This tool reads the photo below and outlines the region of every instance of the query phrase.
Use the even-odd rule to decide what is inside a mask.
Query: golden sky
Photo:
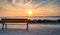
[[[19,0],[20,2],[17,1],[17,4],[16,1],[16,0],[11,1],[11,2],[6,0],[4,1],[0,0],[1,1],[0,4],[0,16],[29,16],[29,14],[28,13],[30,9],[32,12],[32,14],[30,16],[60,16],[60,9],[59,11],[60,7],[58,7],[55,3],[54,5],[51,0],[50,3],[51,1],[51,3],[48,4],[47,3],[48,2],[50,2],[48,1],[46,2],[46,1],[43,1],[39,3],[35,3],[31,1],[33,0],[28,1],[26,0],[28,2],[25,2],[25,0]],[[48,5],[44,5],[43,3],[46,3],[46,4]],[[38,1],[37,0],[37,2],[38,2]]]

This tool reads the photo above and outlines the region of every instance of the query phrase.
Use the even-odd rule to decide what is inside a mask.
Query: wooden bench
[[[27,27],[26,26],[26,30],[28,30],[28,19],[22,19],[24,18],[20,19],[22,18],[18,19],[20,18],[17,19],[13,18],[15,19],[7,18],[2,18],[2,31],[4,29],[4,25],[5,25],[5,29],[7,29],[7,25],[10,23],[10,24],[14,23],[12,24],[17,23],[22,23],[20,24],[25,23],[26,23]]]

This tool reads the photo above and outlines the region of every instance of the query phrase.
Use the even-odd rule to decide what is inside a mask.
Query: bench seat
[[[4,24],[6,29],[7,29],[7,25],[27,25],[27,28],[26,28],[28,31],[28,19],[22,19],[24,18],[20,19],[22,18],[18,19],[13,18],[15,19],[7,18],[2,18],[2,22],[3,26],[2,24],[2,30],[4,28]]]

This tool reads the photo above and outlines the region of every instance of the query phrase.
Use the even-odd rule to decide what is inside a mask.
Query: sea
[[[60,16],[10,16],[6,17],[2,16],[4,17],[0,17],[0,21],[2,18],[10,18],[14,19],[15,17],[15,19],[24,18],[33,20],[34,19],[39,20],[37,19],[46,20],[60,20]]]
[[[48,33],[48,35],[49,35],[49,33],[51,33],[52,32],[52,34],[51,35],[53,35],[54,34],[55,35],[55,34],[58,35],[59,34],[60,35],[59,31],[60,32],[60,24],[38,24],[38,23],[37,24],[29,24],[29,30],[30,30],[35,33],[32,33],[32,34],[35,34],[36,32],[39,32],[39,35],[41,34],[42,31],[42,34],[44,33],[44,34],[47,34]],[[0,17],[0,20],[1,20],[1,18],[11,18],[14,19],[15,18],[15,19],[19,19],[19,18],[29,18],[29,19],[37,19],[38,20],[38,19],[44,20],[44,19],[47,19],[47,20],[59,20],[60,19],[60,16],[34,16],[34,17],[26,17],[26,16],[20,17],[20,16],[16,17],[14,16],[14,17]],[[26,25],[7,25],[7,27],[8,29],[26,29],[27,26]],[[2,28],[2,24],[0,24],[0,29]],[[18,33],[19,34],[20,33],[21,34],[21,32]],[[17,31],[15,33],[13,32],[15,34]],[[5,25],[4,28],[5,28]],[[6,32],[4,33],[5,34]],[[47,33],[44,32],[47,32]],[[12,33],[9,33],[12,34]],[[9,31],[9,32],[11,32]],[[35,32],[35,31],[37,31]],[[1,34],[1,32],[0,33]],[[56,32],[54,33],[54,32]],[[16,23],[17,24],[17,23]],[[3,34],[3,33],[2,33]],[[31,33],[30,33],[31,34]],[[24,34],[25,35],[25,34]]]

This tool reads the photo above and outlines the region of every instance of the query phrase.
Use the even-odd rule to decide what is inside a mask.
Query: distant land
[[[29,16],[32,17],[60,17],[60,16]],[[6,16],[8,17],[29,17],[27,16]],[[4,16],[2,16],[2,17],[6,17]],[[0,17],[1,17],[1,16],[0,16]]]
[[[28,18],[34,20],[32,19],[36,19],[39,20],[37,19],[45,20],[43,19],[52,20],[59,20],[60,18],[60,16],[12,16],[4,17],[5,16],[1,17],[0,18],[13,18],[11,19],[16,18],[16,19],[21,18]]]

